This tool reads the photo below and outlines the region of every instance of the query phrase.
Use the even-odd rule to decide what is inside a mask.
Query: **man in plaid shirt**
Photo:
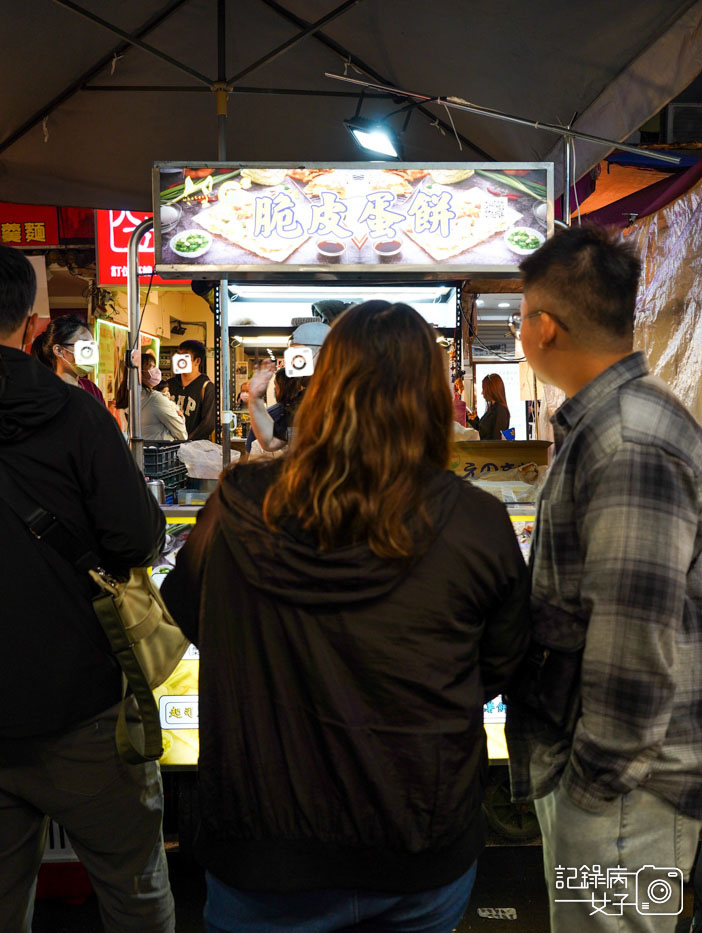
[[[541,828],[553,933],[589,931],[673,931],[682,906],[681,877],[690,874],[702,822],[702,430],[662,382],[649,374],[644,354],[632,351],[634,311],[640,264],[628,247],[593,228],[575,228],[559,233],[523,262],[524,298],[519,319],[512,322],[531,366],[543,382],[559,386],[569,396],[553,418],[556,455],[539,501],[531,558],[534,641],[550,649],[545,666],[555,685],[572,677],[574,703],[568,703],[568,690],[552,691],[554,708],[540,710],[521,688],[508,698],[507,733],[514,800],[534,800]],[[570,883],[582,865],[599,871],[603,884],[582,888]],[[607,871],[624,868],[628,884],[607,884]]]

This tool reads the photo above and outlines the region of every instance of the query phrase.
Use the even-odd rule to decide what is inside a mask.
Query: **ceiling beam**
[[[36,126],[40,123],[62,104],[81,90],[84,84],[99,73],[117,57],[121,56],[131,47],[129,43],[124,42],[114,47],[94,65],[84,72],[74,81],[15,130],[0,143],[0,153],[4,152]],[[163,22],[188,0],[172,0],[163,9],[148,20],[138,29],[134,35],[139,38],[149,33]]]
[[[228,84],[232,85],[255,70],[271,62],[303,40],[340,16],[362,0],[346,0],[344,2],[314,23],[308,25],[299,33],[236,74],[229,79]]]
[[[313,37],[336,54],[347,64],[355,67],[374,80],[384,84],[389,84],[393,83],[341,45],[321,31],[316,31]],[[445,132],[456,135],[467,146],[483,159],[487,161],[494,161],[494,157],[463,135],[455,130],[450,124],[438,117],[424,106],[419,104],[416,109]],[[276,0],[260,0],[267,6],[276,12],[285,19],[301,28],[309,26],[308,22],[293,13]]]
[[[138,35],[129,33],[101,18],[70,0],[54,0],[55,4],[83,17],[125,40],[130,45],[138,48],[178,69],[209,87],[213,86],[214,80],[182,63],[152,46],[142,41]]]
[[[305,96],[347,98],[354,101],[358,101],[358,94],[353,92],[339,91],[322,91],[306,88],[269,88],[246,86],[237,86],[229,89],[228,93],[233,95],[247,94]],[[211,93],[206,87],[198,86],[159,85],[84,85],[83,90],[87,92],[140,92],[169,93],[173,92],[182,93]],[[388,93],[366,93],[363,99],[393,100],[394,96]]]

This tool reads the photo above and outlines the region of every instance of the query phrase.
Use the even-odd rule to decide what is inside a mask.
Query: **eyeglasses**
[[[562,320],[552,313],[544,310],[538,310],[527,314],[522,318],[521,312],[514,313],[509,316],[508,323],[509,330],[516,339],[521,339],[521,328],[523,320],[543,314],[545,314],[552,318],[564,331],[568,332],[569,328]]]

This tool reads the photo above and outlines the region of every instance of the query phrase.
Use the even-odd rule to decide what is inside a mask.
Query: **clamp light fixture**
[[[380,119],[371,119],[360,115],[364,94],[361,92],[355,114],[350,118],[344,121],[344,124],[360,147],[368,152],[376,153],[387,158],[400,160],[403,156],[402,149],[398,136],[390,128],[385,121],[388,118]]]

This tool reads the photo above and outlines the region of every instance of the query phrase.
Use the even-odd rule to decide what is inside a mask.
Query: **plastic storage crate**
[[[157,478],[162,480],[164,484],[164,492],[166,504],[175,504],[177,491],[187,485],[188,481],[188,477],[186,468],[182,463],[178,467],[159,474],[149,474],[149,478]]]
[[[159,478],[164,479],[164,474],[168,473],[177,468],[185,469],[183,463],[179,460],[177,455],[180,447],[180,443],[166,443],[162,444],[150,444],[144,447],[144,473],[151,478]]]

